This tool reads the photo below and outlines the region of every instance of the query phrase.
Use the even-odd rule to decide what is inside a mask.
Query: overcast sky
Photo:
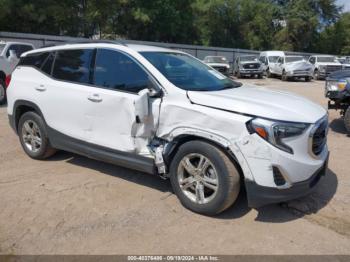
[[[344,10],[342,11],[347,12],[349,12],[350,10],[350,0],[338,0],[336,1],[340,4],[338,5],[342,5],[344,6]]]

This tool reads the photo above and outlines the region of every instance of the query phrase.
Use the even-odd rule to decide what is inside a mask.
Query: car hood
[[[225,63],[205,63],[208,65],[212,67],[230,67],[229,64]]]
[[[242,87],[218,91],[209,91],[205,92],[197,91],[188,91],[188,97],[192,103],[238,113],[261,117],[270,119],[294,122],[314,123],[326,114],[326,110],[318,104],[316,104],[305,98],[294,94],[281,91],[276,91],[251,85],[243,85]]]
[[[294,62],[288,63],[285,64],[285,68],[289,70],[308,70],[312,69],[312,64],[308,62],[304,61],[298,61]]]

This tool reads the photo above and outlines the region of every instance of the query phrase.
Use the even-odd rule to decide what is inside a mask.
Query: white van
[[[273,74],[270,69],[271,66],[275,66],[274,65],[280,57],[284,57],[285,55],[286,54],[282,51],[265,51],[260,53],[259,59],[264,66],[264,68],[267,77],[272,77],[273,75]]]

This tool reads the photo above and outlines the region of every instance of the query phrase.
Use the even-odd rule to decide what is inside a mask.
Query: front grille
[[[294,70],[294,73],[304,74],[308,74],[310,72],[306,70]]]
[[[339,65],[328,65],[327,67],[326,65],[326,70],[327,74],[335,71],[342,70],[342,66],[341,65],[337,66]]]
[[[243,67],[245,69],[257,69],[261,66],[260,65],[259,63],[246,63],[248,64],[244,64]]]
[[[312,137],[312,151],[316,156],[320,154],[323,150],[326,144],[327,140],[327,139],[328,119],[326,119],[324,120],[316,126],[316,129]]]

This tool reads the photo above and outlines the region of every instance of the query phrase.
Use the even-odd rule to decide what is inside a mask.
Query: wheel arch
[[[23,100],[19,100],[15,102],[13,112],[14,121],[15,127],[15,131],[18,132],[18,126],[19,120],[24,113],[29,112],[33,112],[37,113],[41,118],[42,116],[43,121],[46,123],[42,113],[39,107],[34,103],[29,101]]]
[[[185,133],[179,135],[175,137],[169,142],[165,148],[164,157],[164,161],[167,167],[169,168],[173,159],[181,145],[191,141],[202,141],[212,145],[218,148],[230,159],[237,169],[239,173],[242,183],[244,180],[244,173],[236,155],[229,149],[228,144],[224,143],[220,140],[216,139],[210,134],[206,135],[202,133],[194,134]]]

